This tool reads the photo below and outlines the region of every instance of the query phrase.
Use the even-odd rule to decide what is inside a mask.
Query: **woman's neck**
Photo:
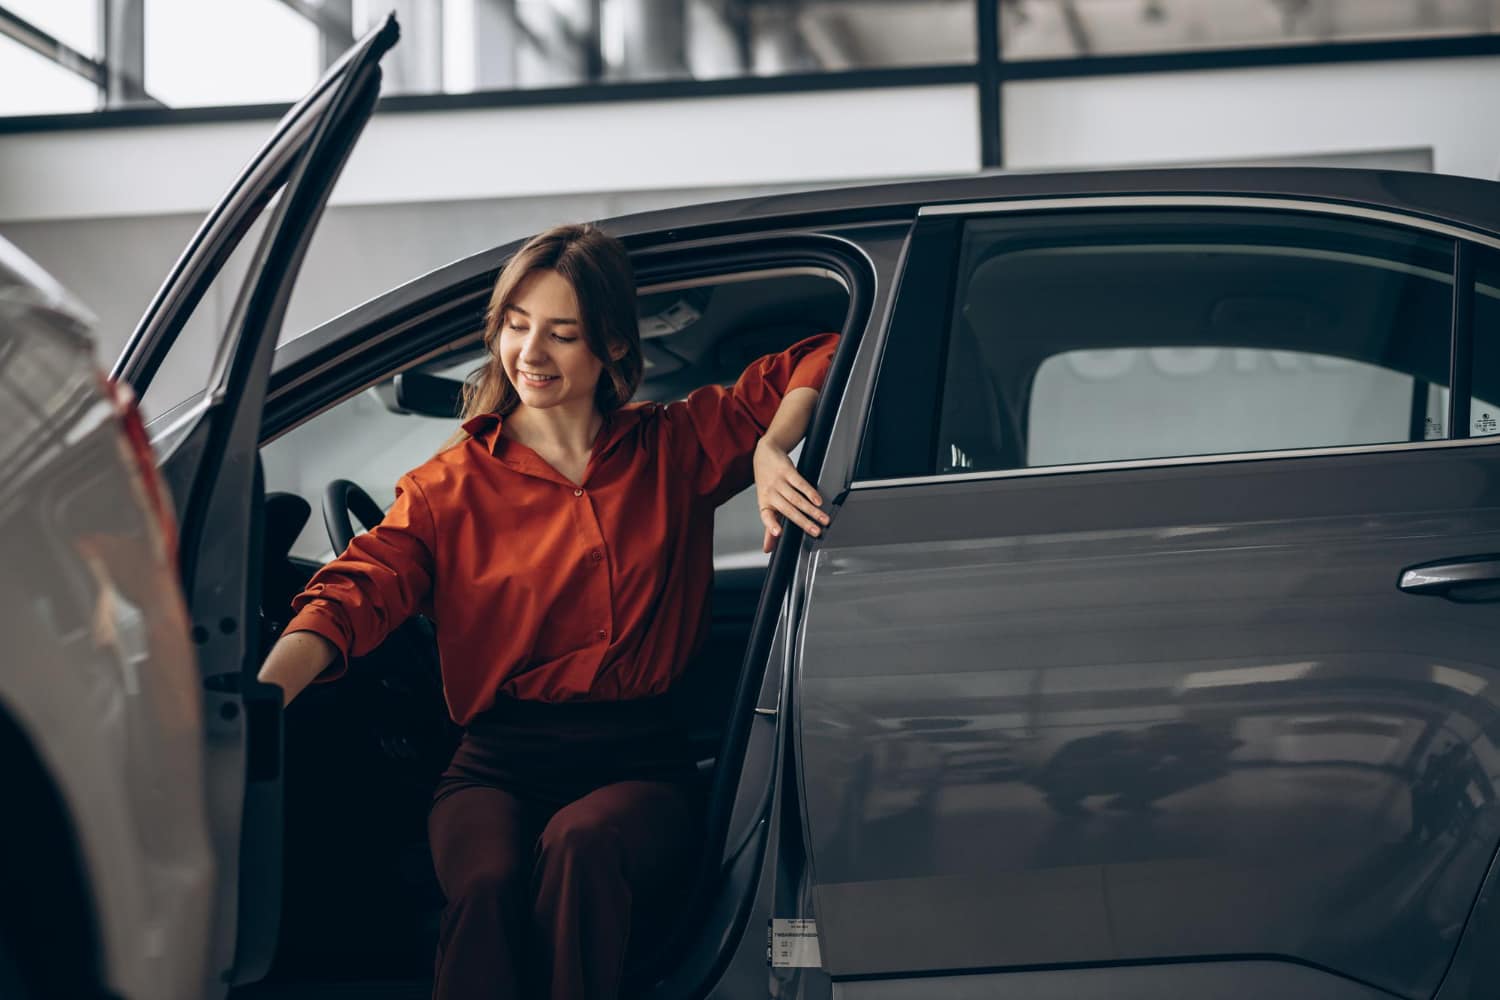
[[[561,406],[538,409],[521,404],[502,421],[501,432],[513,440],[539,451],[556,451],[572,455],[584,455],[590,451],[603,423],[603,417],[595,406],[570,410]]]

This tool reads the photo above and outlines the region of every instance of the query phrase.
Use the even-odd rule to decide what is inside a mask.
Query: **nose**
[[[527,332],[521,346],[518,358],[527,365],[545,363],[547,356],[544,349],[545,342],[541,331],[535,328]]]

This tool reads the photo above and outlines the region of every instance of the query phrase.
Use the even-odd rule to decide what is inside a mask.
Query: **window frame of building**
[[[582,84],[541,88],[492,88],[460,93],[400,93],[382,98],[377,111],[388,113],[606,102],[666,100],[880,88],[970,85],[975,88],[981,168],[1004,167],[1002,115],[1004,86],[1009,82],[1276,66],[1332,65],[1340,63],[1500,55],[1500,31],[1475,34],[1238,46],[1137,53],[1018,59],[1003,58],[1001,0],[972,0],[976,59],[955,64],[907,65],[774,75],[610,81],[606,74],[587,73]],[[101,89],[100,111],[0,117],[0,134],[63,130],[278,118],[289,105],[274,103],[221,107],[164,107],[144,90],[144,0],[99,0],[104,37],[101,60],[87,59],[8,11],[0,0],[0,33],[17,39],[93,80]],[[343,5],[315,5],[303,0],[276,0],[315,23],[324,39],[322,58],[327,65],[352,35],[352,26],[343,15]],[[583,33],[597,47],[604,45],[595,31]],[[585,61],[596,67],[601,58],[597,52]]]

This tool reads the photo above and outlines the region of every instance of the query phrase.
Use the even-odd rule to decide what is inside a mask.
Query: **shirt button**
[[[601,551],[596,548],[590,552],[589,556],[592,561],[596,563],[602,561],[603,556]]]
[[[581,489],[575,489],[573,492],[575,497],[579,497],[583,496],[584,491]]]
[[[607,631],[604,629],[599,629],[597,633],[597,637],[602,640],[607,637]]]

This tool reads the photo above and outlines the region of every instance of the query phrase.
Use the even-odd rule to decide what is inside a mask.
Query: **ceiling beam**
[[[307,0],[279,0],[282,4],[312,23],[327,40],[330,47],[337,46],[339,53],[350,47],[354,41],[354,33],[352,21],[344,15],[344,8],[348,7],[348,3],[340,4],[338,10]]]
[[[106,80],[106,72],[103,64],[87,56],[15,14],[4,7],[0,7],[0,34],[13,40],[57,65],[89,81],[103,90]]]
[[[1070,37],[1079,56],[1089,55],[1093,49],[1090,35],[1076,4],[1076,0],[1061,0],[1061,14]]]

